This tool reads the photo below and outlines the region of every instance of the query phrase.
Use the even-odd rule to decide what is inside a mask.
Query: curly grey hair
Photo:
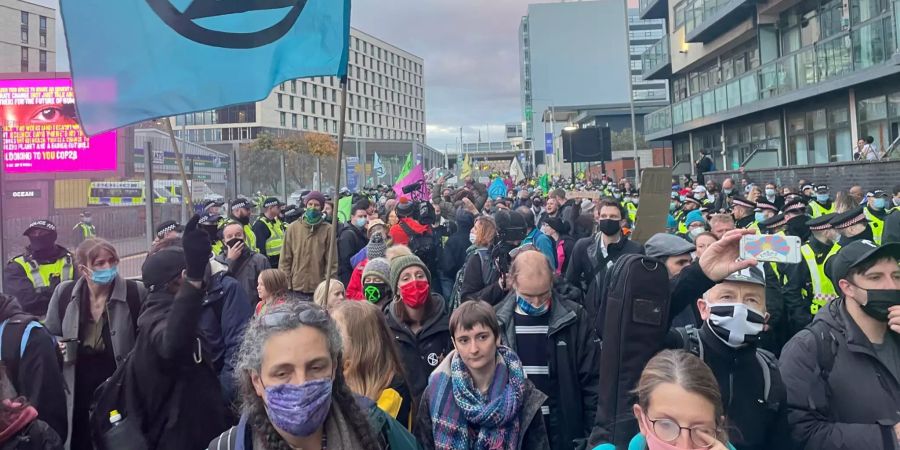
[[[303,326],[313,327],[325,335],[329,352],[335,368],[332,393],[334,405],[341,410],[364,446],[363,450],[379,450],[378,440],[367,419],[366,412],[360,409],[344,378],[342,368],[342,343],[341,336],[334,321],[323,308],[311,302],[288,302],[274,307],[262,316],[252,319],[246,328],[243,341],[237,357],[235,374],[240,389],[241,413],[246,414],[255,435],[265,444],[265,448],[271,450],[289,450],[289,446],[281,437],[269,421],[264,401],[256,392],[252,382],[252,374],[261,372],[263,350],[266,342],[274,335],[297,329]]]

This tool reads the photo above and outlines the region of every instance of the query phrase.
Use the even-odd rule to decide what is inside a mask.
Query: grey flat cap
[[[646,255],[655,258],[663,258],[681,255],[695,251],[695,245],[680,237],[671,234],[663,233],[657,233],[645,242],[645,251]]]

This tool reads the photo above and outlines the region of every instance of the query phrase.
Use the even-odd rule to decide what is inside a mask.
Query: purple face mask
[[[330,410],[333,379],[329,378],[311,381],[299,385],[288,384],[266,387],[266,399],[267,413],[272,423],[278,428],[292,435],[302,437],[309,436],[323,424]]]

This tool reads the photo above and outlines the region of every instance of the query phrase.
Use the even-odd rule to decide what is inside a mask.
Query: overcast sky
[[[353,0],[352,26],[424,58],[427,136],[428,144],[442,151],[446,146],[455,147],[459,134],[459,128],[463,126],[463,139],[468,142],[476,140],[480,129],[482,140],[487,141],[489,132],[492,140],[505,139],[505,122],[520,122],[517,26],[529,3],[539,3],[533,0]],[[68,70],[64,54],[60,48],[58,63],[60,71]],[[57,0],[30,0],[56,7]]]

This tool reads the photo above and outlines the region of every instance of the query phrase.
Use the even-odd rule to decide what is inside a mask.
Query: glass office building
[[[668,26],[666,35],[644,53],[644,79],[670,79],[672,105],[661,108],[644,117],[647,140],[671,140],[677,173],[689,173],[700,149],[710,150],[718,168],[731,169],[816,164],[851,160],[855,139],[872,135],[879,148],[888,149],[900,136],[900,58],[895,59],[898,21],[894,12],[900,3],[883,0],[823,0],[811,1],[773,0],[765,4],[743,0],[640,0],[641,18],[666,18]]]

